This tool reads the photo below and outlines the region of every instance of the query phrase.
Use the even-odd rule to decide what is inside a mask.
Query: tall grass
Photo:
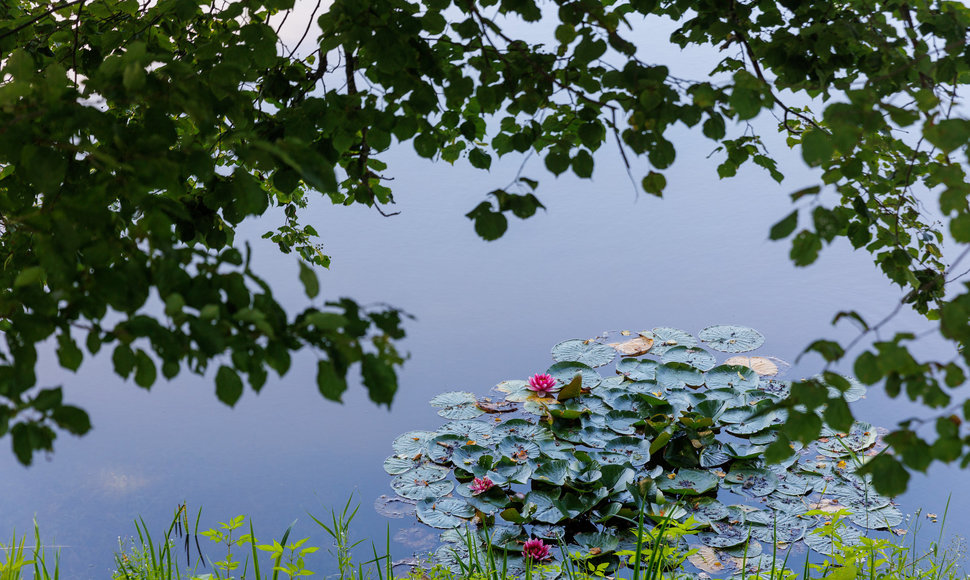
[[[331,538],[335,569],[319,570],[329,580],[542,580],[555,577],[565,580],[680,580],[699,577],[686,560],[693,550],[683,550],[683,538],[697,531],[690,521],[680,522],[668,516],[652,526],[642,510],[633,525],[637,542],[629,549],[616,551],[614,559],[568,552],[568,548],[560,542],[558,562],[527,562],[523,570],[511,563],[508,551],[493,545],[487,533],[481,543],[474,531],[464,534],[464,551],[453,570],[428,561],[428,565],[396,575],[390,553],[390,530],[379,548],[371,541],[369,555],[359,560],[354,553],[366,540],[352,540],[350,529],[359,508],[348,501],[341,511],[331,510],[328,518],[308,517]],[[319,549],[307,544],[309,538],[291,539],[296,521],[285,529],[280,539],[261,544],[254,535],[252,522],[240,515],[200,534],[197,517],[191,534],[184,505],[180,507],[168,528],[155,539],[142,519],[135,521],[135,536],[120,544],[112,580],[265,580],[293,579],[315,574],[308,566],[307,557]],[[847,512],[808,512],[830,518],[817,532],[831,538],[834,553],[815,563],[806,558],[797,571],[789,568],[790,548],[782,558],[776,546],[761,570],[744,564],[734,577],[740,580],[954,580],[970,578],[961,571],[964,549],[943,545],[943,528],[950,509],[947,501],[939,535],[922,552],[918,547],[919,513],[905,538],[863,538],[858,546],[843,542],[840,533]],[[0,580],[60,580],[59,552],[44,547],[35,521],[33,546],[27,546],[27,536],[13,535],[10,543],[0,543]],[[219,561],[205,554],[197,539],[201,536],[208,539],[207,548],[226,554]]]

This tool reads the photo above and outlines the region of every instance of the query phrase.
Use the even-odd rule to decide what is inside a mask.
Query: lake
[[[854,309],[873,321],[889,313],[900,296],[871,264],[870,256],[839,243],[825,249],[818,264],[799,270],[789,263],[787,242],[768,242],[768,228],[792,211],[788,193],[817,182],[796,157],[781,165],[789,178],[780,186],[759,170],[747,168],[735,179],[718,181],[708,143],[682,137],[664,200],[636,193],[614,149],[603,148],[594,180],[556,179],[533,157],[522,174],[540,180],[539,196],[548,209],[524,223],[512,217],[506,237],[490,244],[478,239],[465,215],[492,189],[505,186],[516,175],[521,158],[495,163],[490,173],[418,160],[406,146],[387,156],[401,215],[385,219],[373,209],[334,207],[320,200],[305,211],[334,260],[330,271],[321,275],[322,297],[350,296],[363,304],[390,303],[416,315],[401,346],[411,355],[400,373],[400,389],[390,411],[373,406],[355,381],[340,406],[324,400],[315,389],[315,356],[302,353],[285,379],[269,381],[260,394],[247,392],[234,410],[217,402],[212,381],[184,375],[146,391],[116,378],[106,355],[87,362],[77,375],[58,369],[52,347],[41,354],[40,384],[64,384],[66,401],[89,410],[95,429],[80,440],[62,433],[53,455],[23,469],[8,451],[0,453],[0,535],[29,532],[35,516],[44,539],[60,546],[64,578],[108,578],[119,537],[134,534],[133,520],[140,516],[160,535],[179,502],[202,510],[202,530],[242,513],[251,516],[262,541],[277,537],[296,518],[294,536],[330,546],[305,512],[321,516],[351,500],[362,505],[351,533],[383,543],[386,532],[412,542],[427,534],[409,520],[382,518],[372,508],[377,496],[391,492],[382,464],[396,435],[412,429],[435,429],[444,422],[426,402],[437,393],[463,389],[484,395],[499,381],[541,372],[552,362],[548,350],[562,339],[592,337],[606,330],[641,330],[667,325],[694,333],[714,323],[753,326],[768,338],[760,351],[794,363],[786,379],[812,375],[822,367],[820,358],[808,355],[794,365],[802,348],[818,337],[849,339],[855,331],[848,323],[834,329],[829,324],[839,310]],[[254,245],[256,268],[271,282],[278,297],[295,311],[306,306],[294,256],[282,256],[258,235],[279,223],[276,215],[243,229]],[[942,514],[948,497],[970,483],[970,472],[937,466],[913,479],[899,507]],[[884,427],[923,411],[874,390],[854,407],[857,415]],[[889,328],[929,329],[917,316],[903,312]],[[970,497],[954,495],[950,514],[970,514]],[[970,534],[968,522],[950,517],[947,534]],[[927,337],[914,349],[924,354],[938,353],[944,346]],[[332,563],[324,554],[311,560],[311,568],[323,574]],[[394,557],[409,556],[416,548],[395,540]],[[924,537],[935,536],[939,525],[924,521]],[[367,542],[358,549],[362,558],[371,553]]]

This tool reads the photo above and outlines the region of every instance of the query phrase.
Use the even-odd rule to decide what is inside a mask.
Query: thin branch
[[[307,25],[302,36],[290,52],[286,59],[292,58],[295,53],[303,43],[314,23],[316,15],[322,4],[322,0],[318,0],[316,5],[307,22]]]
[[[61,5],[53,7],[41,14],[19,26],[8,31],[3,34],[0,34],[0,40],[17,33],[26,28],[55,13],[78,4],[82,4],[87,0],[72,0]]]

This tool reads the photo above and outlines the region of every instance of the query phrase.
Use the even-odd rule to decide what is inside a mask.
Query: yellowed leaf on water
[[[717,551],[708,546],[702,545],[697,547],[695,552],[688,556],[688,561],[697,568],[706,572],[713,573],[722,573],[726,571],[725,565],[721,560]]]
[[[776,376],[781,368],[786,368],[791,365],[779,359],[772,357],[750,356],[733,356],[724,361],[724,364],[731,365],[738,365],[750,368],[762,376]]]
[[[839,503],[837,499],[823,498],[818,502],[808,504],[808,508],[812,510],[816,510],[833,513],[843,509],[846,507]]]
[[[622,355],[629,356],[639,356],[647,353],[652,347],[654,343],[653,339],[640,336],[624,342],[619,342],[609,343],[609,345]]]
[[[501,401],[495,402],[483,400],[477,403],[478,408],[487,413],[503,413],[515,411],[517,406],[507,401]]]

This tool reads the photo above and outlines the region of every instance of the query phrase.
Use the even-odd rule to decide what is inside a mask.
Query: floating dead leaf
[[[492,401],[479,401],[476,406],[486,413],[504,413],[511,412],[516,410],[516,404],[506,401],[490,402]]]
[[[783,360],[773,357],[751,356],[733,356],[724,361],[724,365],[738,365],[750,368],[758,374],[762,376],[774,376],[778,374],[780,369],[791,366]]]
[[[692,554],[688,556],[688,561],[700,570],[711,573],[718,574],[725,572],[728,568],[722,560],[720,553],[709,546],[702,545],[695,548]]]
[[[840,504],[837,499],[823,498],[819,501],[808,505],[809,509],[833,513],[845,508]]]
[[[628,330],[624,330],[619,333],[623,336],[629,336],[633,333],[632,332]]]
[[[654,343],[653,339],[647,337],[640,336],[624,342],[617,342],[607,344],[621,354],[627,356],[639,356],[647,353],[652,347]]]

